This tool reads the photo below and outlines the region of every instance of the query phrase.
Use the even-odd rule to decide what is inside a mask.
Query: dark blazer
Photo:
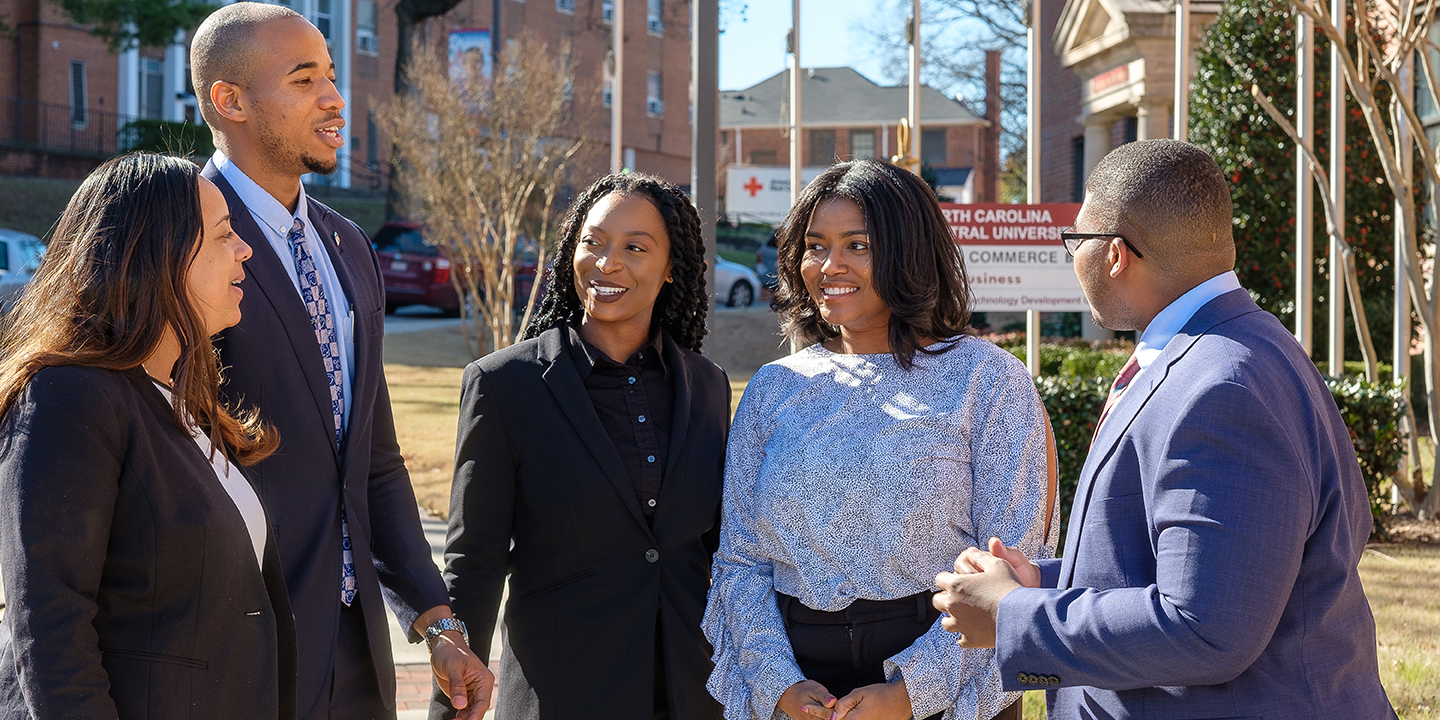
[[[222,392],[231,403],[254,408],[279,430],[282,443],[279,452],[251,469],[254,482],[268,508],[299,631],[300,666],[298,711],[305,718],[327,690],[334,662],[358,662],[355,658],[335,657],[342,569],[339,513],[342,487],[355,562],[358,601],[363,612],[378,685],[385,706],[394,706],[395,678],[384,604],[387,598],[407,632],[420,613],[449,601],[420,524],[417,503],[397,442],[382,357],[384,291],[376,257],[367,237],[356,225],[308,197],[309,217],[331,259],[354,312],[354,358],[349,417],[343,447],[336,446],[328,382],[310,319],[287,271],[254,218],[212,162],[201,173],[217,185],[227,199],[234,229],[255,251],[245,265],[241,322],[218,336],[215,343],[226,371]]]
[[[1001,601],[997,624],[997,660],[1005,690],[1048,689],[1051,718],[1395,718],[1378,678],[1374,623],[1356,568],[1372,527],[1368,498],[1347,428],[1313,363],[1275,317],[1260,310],[1242,288],[1205,303],[1126,391],[1103,422],[1081,473],[1062,559],[1040,562],[1045,589],[1018,589]]]
[[[7,416],[0,439],[0,557],[8,606],[0,627],[0,718],[293,718],[295,714],[295,631],[273,538],[268,539],[262,572],[244,520],[195,442],[176,424],[171,405],[141,369],[123,372],[67,365],[37,372]]]
[[[505,615],[508,645],[519,668],[501,662],[498,707],[501,719],[515,717],[513,684],[518,670],[538,699],[538,717],[630,720],[653,717],[657,616],[662,634],[670,716],[679,720],[719,719],[722,712],[703,687],[712,669],[709,646],[700,629],[709,584],[710,558],[717,546],[730,390],[724,373],[709,360],[679,345],[662,332],[665,360],[674,378],[674,412],[663,484],[651,527],[645,520],[623,461],[599,420],[566,345],[564,325],[469,364],[464,375],[445,574],[455,613],[468,624],[473,649],[487,656],[507,575],[510,593]]]

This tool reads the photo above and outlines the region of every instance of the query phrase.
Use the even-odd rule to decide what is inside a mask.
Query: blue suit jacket
[[[1313,363],[1274,316],[1260,310],[1242,289],[1214,298],[1200,309],[1118,401],[1100,429],[1079,479],[1063,559],[1042,563],[1045,589],[1017,589],[1003,600],[997,621],[997,658],[1006,690],[1047,689],[1051,719],[1084,718],[1395,718],[1378,677],[1374,623],[1356,568],[1372,527],[1367,495],[1347,428]]]

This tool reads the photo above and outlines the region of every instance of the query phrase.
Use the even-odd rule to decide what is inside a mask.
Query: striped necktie
[[[1113,406],[1117,403],[1141,368],[1135,355],[1132,354],[1113,383],[1096,424],[1095,430],[1092,436],[1092,444],[1098,435],[1099,429]]]
[[[314,329],[329,387],[337,447],[343,439],[344,394],[339,342],[334,319],[305,236],[305,229],[302,219],[296,218],[287,238],[294,258],[301,296],[311,320]],[[342,576],[341,599],[345,605],[350,606],[356,594],[355,572],[351,541],[342,497],[340,512],[342,536]]]

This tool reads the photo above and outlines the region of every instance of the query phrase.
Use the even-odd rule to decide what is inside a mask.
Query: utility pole
[[[1310,176],[1305,153],[1297,149],[1295,153],[1296,199],[1296,286],[1295,335],[1303,350],[1313,357],[1313,267],[1314,263],[1313,222],[1314,183]],[[1308,147],[1313,144],[1314,86],[1315,65],[1314,60],[1314,23],[1303,13],[1296,12],[1297,24],[1296,52],[1297,96],[1295,128],[1301,142]]]
[[[1190,13],[1189,0],[1177,0],[1175,4],[1175,69],[1174,92],[1174,139],[1186,141],[1188,137],[1188,90],[1190,75]]]
[[[625,0],[612,0],[612,51],[613,65],[611,86],[611,173],[619,173],[623,168],[623,97]]]
[[[1027,66],[1027,202],[1031,204],[1041,203],[1040,169],[1041,131],[1040,86],[1041,78],[1041,34],[1042,25],[1041,0],[1030,0],[1029,14]],[[1033,309],[1026,312],[1027,367],[1032,377],[1038,377],[1041,371],[1040,358],[1040,336],[1042,331],[1040,313]]]
[[[694,118],[692,125],[692,160],[691,183],[692,200],[700,217],[703,243],[708,262],[706,272],[706,286],[711,289],[708,309],[713,313],[715,304],[716,239],[718,116],[718,0],[691,0],[692,56],[692,85],[695,89]]]
[[[912,0],[912,13],[907,23],[907,40],[910,46],[909,57],[908,120],[910,129],[909,140],[909,147],[902,149],[914,159],[913,170],[918,177],[921,173],[922,164],[921,159],[922,129],[920,89],[920,71],[922,62],[921,51],[921,0]]]
[[[790,199],[792,207],[797,204],[802,185],[801,133],[802,117],[802,70],[800,60],[800,0],[792,0],[792,28],[789,35],[788,50],[790,54],[790,122],[789,126],[790,164]]]

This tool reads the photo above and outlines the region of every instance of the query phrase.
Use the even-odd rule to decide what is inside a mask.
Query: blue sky
[[[881,10],[899,5],[908,9],[909,2],[898,3],[894,0],[801,0],[801,61],[803,67],[851,66],[882,85],[899,79],[884,77],[881,63],[871,52],[871,42],[861,27],[887,21]],[[720,39],[719,85],[724,91],[747,87],[786,68],[785,37],[791,25],[791,3],[787,0],[734,0],[722,22],[724,31]],[[894,9],[888,22],[902,23],[909,10]]]

